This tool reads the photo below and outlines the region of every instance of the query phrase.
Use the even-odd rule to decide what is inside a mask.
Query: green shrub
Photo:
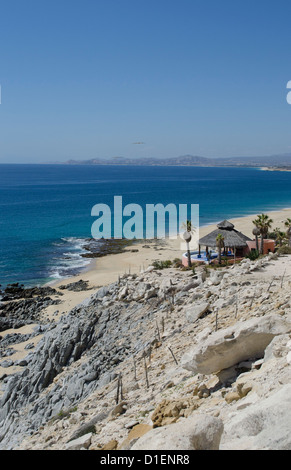
[[[286,246],[280,246],[282,247],[278,248],[277,253],[280,254],[291,254],[291,247],[284,245]]]
[[[160,269],[169,268],[172,266],[172,262],[173,261],[169,260],[162,261],[157,260],[152,263],[155,269]]]
[[[259,251],[257,250],[251,250],[245,257],[251,260],[256,260],[260,255]]]

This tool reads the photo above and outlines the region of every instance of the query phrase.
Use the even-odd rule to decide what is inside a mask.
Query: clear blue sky
[[[0,162],[24,162],[64,161],[70,158],[87,159],[96,157],[107,158],[115,156],[142,157],[174,157],[185,154],[208,156],[228,156],[267,155],[291,152],[291,107],[286,100],[286,86],[291,77],[291,0],[13,0],[12,0],[0,0],[0,80],[2,95],[0,110]]]

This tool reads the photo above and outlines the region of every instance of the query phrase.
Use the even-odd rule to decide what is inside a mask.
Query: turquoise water
[[[104,203],[113,208],[113,198],[118,195],[123,197],[123,205],[131,203],[140,204],[144,209],[146,204],[200,204],[200,226],[226,219],[291,207],[291,172],[269,172],[251,168],[151,167],[40,165],[0,165],[0,284],[5,285],[12,282],[20,282],[26,285],[41,284],[48,281],[75,274],[89,262],[79,255],[83,252],[84,239],[91,236],[91,225],[96,218],[91,216],[91,209],[95,204]]]

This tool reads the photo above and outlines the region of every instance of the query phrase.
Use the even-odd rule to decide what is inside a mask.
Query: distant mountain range
[[[186,155],[170,158],[137,158],[115,157],[108,159],[101,159],[97,158],[88,160],[69,160],[65,162],[58,162],[62,164],[75,165],[124,165],[147,166],[190,166],[213,167],[229,166],[252,167],[271,167],[280,168],[284,167],[291,168],[291,154],[284,154],[282,155],[278,155],[255,157],[239,157],[217,158],[210,158],[198,156]]]

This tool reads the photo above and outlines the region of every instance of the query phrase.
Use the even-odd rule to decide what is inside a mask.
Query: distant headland
[[[128,166],[132,165],[137,166],[186,166],[209,167],[257,167],[265,170],[282,171],[291,171],[291,154],[282,154],[280,155],[249,157],[225,157],[210,158],[206,157],[189,155],[167,158],[156,158],[152,157],[140,158],[116,157],[107,159],[103,158],[94,158],[87,160],[77,160],[71,159],[64,162],[53,162],[58,164],[75,165],[117,165]]]

